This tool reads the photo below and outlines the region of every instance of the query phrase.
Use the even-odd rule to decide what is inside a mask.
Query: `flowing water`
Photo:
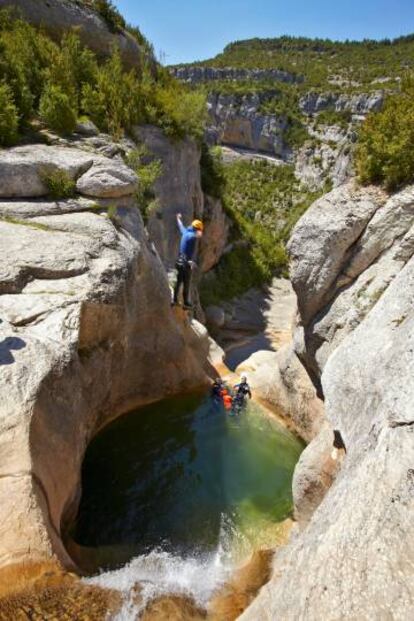
[[[206,396],[192,395],[163,401],[123,416],[106,428],[93,440],[86,453],[82,477],[83,492],[76,524],[72,534],[74,540],[94,555],[95,566],[101,568],[101,573],[87,581],[133,593],[135,584],[140,583],[140,597],[143,602],[156,595],[173,592],[191,594],[201,604],[205,604],[215,589],[226,580],[234,566],[250,552],[261,545],[271,544],[277,536],[278,523],[289,515],[292,507],[291,484],[293,470],[303,446],[288,432],[271,419],[254,403],[238,417],[233,417],[216,408]],[[136,609],[131,599],[125,603],[120,619],[134,618]]]

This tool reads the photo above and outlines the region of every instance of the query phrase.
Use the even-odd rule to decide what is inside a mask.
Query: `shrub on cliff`
[[[155,103],[160,122],[167,135],[180,138],[189,134],[201,140],[202,138],[207,117],[206,100],[205,95],[201,92],[186,90],[183,86],[171,81],[169,85],[162,85],[156,89]]]
[[[17,109],[15,105],[10,87],[5,84],[0,84],[0,146],[8,146],[12,144],[16,141],[18,129],[18,122],[19,122]]]
[[[61,200],[75,196],[76,188],[76,184],[66,171],[58,169],[54,170],[48,170],[46,169],[42,171],[41,176],[43,183],[47,186],[49,198],[56,200]]]
[[[414,181],[414,78],[410,77],[403,82],[400,93],[388,97],[381,112],[368,116],[360,131],[356,157],[356,165],[360,180],[363,184],[372,183],[383,183],[387,189],[393,190],[404,184]]]
[[[53,49],[51,56],[51,61],[45,71],[45,78],[50,82],[59,86],[62,91],[68,96],[74,109],[78,112],[81,105],[81,97],[82,89],[85,84],[94,85],[96,84],[98,69],[98,64],[94,55],[91,51],[83,47],[78,35],[73,31],[65,34],[62,39],[60,47]]]
[[[40,100],[39,109],[40,116],[49,127],[58,133],[64,135],[71,134],[75,129],[77,117],[68,95],[63,92],[60,87],[52,84],[48,84],[43,92]]]
[[[203,142],[201,149],[200,167],[201,169],[201,180],[202,188],[204,193],[216,198],[222,198],[225,187],[225,174],[222,160],[221,147],[214,147],[209,149],[207,145]]]
[[[66,33],[59,45],[7,9],[0,9],[0,83],[8,84],[18,113],[19,129],[23,131],[30,120],[40,114],[52,129],[64,133],[72,131],[74,114],[87,113],[101,129],[119,137],[134,125],[144,122],[150,122],[162,127],[170,136],[181,137],[188,133],[200,139],[203,133],[206,112],[204,97],[173,80],[167,71],[154,65],[153,60],[149,61],[150,68],[144,64],[140,71],[125,71],[118,47],[114,49],[111,57],[102,64],[91,51],[83,47],[76,32]],[[103,2],[102,7],[113,8],[111,3]],[[150,46],[142,36],[143,45],[149,50]],[[137,37],[139,31],[130,27]],[[94,5],[92,0],[85,3]]]
[[[122,134],[124,129],[129,129],[144,119],[144,99],[142,95],[140,82],[134,71],[126,73],[123,69],[121,56],[118,48],[114,48],[112,55],[98,71],[95,85],[87,84],[83,87],[82,108],[100,128],[119,138]]]
[[[145,223],[153,211],[157,209],[158,203],[154,191],[154,184],[161,174],[163,169],[161,160],[152,158],[149,152],[145,145],[141,145],[128,154],[125,158],[126,163],[135,171],[139,179],[139,185],[136,194],[137,201]]]

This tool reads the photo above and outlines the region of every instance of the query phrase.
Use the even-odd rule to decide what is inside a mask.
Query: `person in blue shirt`
[[[177,222],[181,235],[179,255],[176,262],[177,276],[176,284],[174,290],[173,305],[178,305],[180,289],[183,288],[183,299],[184,301],[183,308],[189,311],[192,307],[190,299],[191,272],[195,264],[193,260],[195,252],[197,240],[201,238],[203,234],[204,224],[199,220],[195,219],[189,227],[185,227],[182,221],[182,215],[177,213]]]

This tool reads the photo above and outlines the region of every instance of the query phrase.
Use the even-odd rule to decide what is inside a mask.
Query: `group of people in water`
[[[251,398],[252,396],[250,387],[247,381],[247,376],[243,373],[240,378],[240,382],[232,388],[220,378],[216,378],[213,384],[211,395],[215,405],[224,407],[225,411],[232,415],[238,415],[242,410],[246,404],[247,398]]]

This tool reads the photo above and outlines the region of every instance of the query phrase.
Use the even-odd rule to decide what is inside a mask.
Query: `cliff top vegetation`
[[[138,123],[150,123],[162,127],[167,134],[175,138],[190,134],[201,139],[205,118],[205,97],[174,80],[163,67],[143,62],[140,69],[128,71],[123,66],[119,50],[115,46],[110,57],[102,62],[88,49],[82,46],[76,31],[68,31],[58,44],[43,32],[31,26],[12,11],[3,8],[0,12],[0,104],[2,112],[0,116],[0,145],[11,145],[30,127],[32,119],[40,119],[47,127],[61,134],[70,134],[75,128],[77,119],[81,114],[90,117],[100,129],[118,137]]]
[[[223,51],[214,58],[192,64],[203,66],[272,69],[277,69],[304,76],[305,80],[302,88],[331,88],[350,90],[377,88],[381,85],[384,78],[394,80],[402,77],[405,71],[414,68],[414,34],[394,39],[351,41],[334,41],[327,39],[313,39],[301,37],[284,36],[276,38],[262,39],[258,38],[233,42],[226,46]]]

